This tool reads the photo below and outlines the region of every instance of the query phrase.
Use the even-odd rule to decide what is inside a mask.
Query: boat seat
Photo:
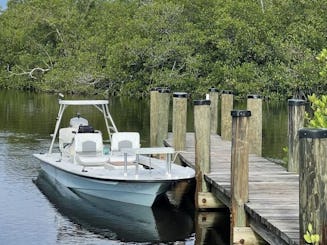
[[[136,149],[140,148],[140,136],[138,132],[118,132],[112,134],[111,145],[111,152],[118,152],[123,148],[129,148]]]
[[[103,149],[102,134],[98,132],[99,133],[76,133],[75,136],[73,143],[74,151],[75,151],[74,156],[74,162],[85,166],[91,166],[102,165],[109,160],[108,156],[104,156],[103,153]]]
[[[80,128],[78,127],[82,125],[83,126],[87,126],[88,124],[88,120],[84,118],[83,118],[78,115],[79,116],[70,119],[70,127],[72,127],[76,129]]]
[[[122,151],[120,150],[128,148],[135,149],[141,148],[140,147],[140,136],[138,132],[118,132],[112,134],[111,144],[111,148],[110,163],[116,164],[123,163],[124,163],[124,155]],[[127,157],[127,163],[131,163],[136,160],[136,155],[134,154],[129,153]]]
[[[61,152],[65,152],[68,146],[70,146],[73,142],[74,136],[75,138],[76,129],[74,128],[69,127],[67,128],[61,128],[59,131],[59,148]]]
[[[102,166],[108,163],[109,157],[107,156],[102,155],[96,156],[90,156],[86,155],[76,154],[75,157],[75,163],[85,166]]]

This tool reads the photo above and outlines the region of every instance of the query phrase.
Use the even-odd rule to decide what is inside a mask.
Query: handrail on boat
[[[135,149],[131,148],[122,148],[121,151],[124,155],[124,174],[126,177],[127,173],[127,155],[130,154],[135,154],[136,156],[136,164],[135,175],[138,176],[138,170],[139,156],[142,155],[153,155],[160,154],[158,155],[166,154],[166,166],[167,172],[166,172],[168,176],[171,176],[171,155],[175,153],[175,152],[174,148],[170,147],[142,147],[144,148],[139,148]],[[151,158],[149,158],[149,164],[151,170]]]

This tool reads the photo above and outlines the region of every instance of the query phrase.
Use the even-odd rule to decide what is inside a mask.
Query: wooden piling
[[[244,209],[244,205],[248,200],[249,196],[248,185],[248,177],[249,173],[248,156],[249,149],[248,138],[248,119],[251,115],[251,111],[241,110],[234,110],[231,112],[232,120],[232,138],[231,161],[231,227],[233,232],[234,227],[244,227],[247,225],[246,214]]]
[[[305,106],[306,102],[303,100],[291,99],[289,100],[288,101],[288,171],[290,172],[294,172],[299,173],[299,139],[298,130],[304,127],[305,113]]]
[[[258,95],[248,95],[247,100],[247,110],[251,111],[251,117],[249,118],[248,127],[248,141],[250,142],[249,147],[249,153],[255,154],[258,156],[262,156],[262,100],[260,96]]]
[[[211,134],[217,134],[218,126],[218,102],[219,94],[217,89],[213,87],[209,89],[209,98],[211,102],[210,106],[211,120],[211,127],[210,125],[211,130]]]
[[[197,182],[196,191],[197,193],[202,192],[206,192],[207,188],[203,176],[204,173],[209,173],[210,169],[210,100],[196,100],[193,102],[194,106],[194,120],[195,142],[195,160],[196,178]]]
[[[221,100],[221,138],[224,140],[231,140],[231,131],[232,120],[230,114],[230,113],[233,109],[233,93],[232,91],[224,90],[222,91]]]
[[[161,88],[152,88],[150,92],[150,145],[151,147],[155,147],[157,145],[157,141],[158,123],[158,90]]]
[[[210,100],[195,100],[193,104],[194,104],[194,120],[195,142],[195,160],[196,182],[195,204],[198,209],[215,208],[219,208],[224,205],[216,199],[213,194],[209,192],[208,188],[204,179],[204,174],[210,173],[210,144],[211,146],[210,137]]]
[[[185,146],[186,138],[186,128],[187,120],[186,122],[187,114],[187,100],[188,94],[183,92],[177,92],[173,93],[173,121],[172,125],[173,137],[173,145],[176,151],[180,151],[184,150]]]
[[[308,230],[308,225],[312,224],[312,231],[308,231],[312,234],[317,234],[320,236],[320,240],[319,244],[327,244],[327,167],[326,163],[327,155],[327,129],[315,129],[303,128],[299,130],[300,145],[299,170],[299,178],[300,190],[299,194],[300,202],[300,244],[305,244],[304,235]]]
[[[170,89],[164,88],[162,88],[158,90],[157,98],[158,116],[158,122],[156,146],[163,146],[163,142],[168,136],[169,115],[170,97]]]

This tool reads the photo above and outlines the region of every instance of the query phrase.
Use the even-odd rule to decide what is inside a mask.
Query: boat
[[[52,178],[76,193],[127,203],[145,206],[152,206],[156,199],[163,194],[176,182],[194,180],[195,173],[193,169],[173,163],[174,149],[170,147],[141,147],[139,132],[119,132],[109,111],[108,100],[65,100],[59,99],[59,110],[50,146],[48,152],[44,153],[33,154],[41,163],[41,168]],[[90,106],[97,109],[102,115],[105,123],[107,140],[104,140],[102,132],[93,128],[86,119],[79,114],[71,119],[67,127],[61,127],[61,123],[64,113],[68,107],[81,107]],[[152,156],[160,156],[159,159]],[[56,145],[57,150],[53,150]]]

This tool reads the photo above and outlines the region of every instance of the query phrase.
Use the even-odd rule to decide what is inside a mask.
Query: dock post
[[[247,225],[246,213],[245,212],[244,205],[248,200],[249,196],[248,192],[248,180],[249,170],[248,157],[249,153],[248,132],[248,119],[251,115],[251,112],[246,110],[231,110],[232,122],[232,137],[231,160],[231,234],[231,243],[234,238],[234,232],[238,232],[235,230],[240,227],[246,227]]]
[[[231,131],[232,120],[230,114],[230,113],[233,109],[233,93],[232,91],[224,90],[222,91],[221,100],[221,138],[224,140],[231,140],[231,135],[232,135]]]
[[[180,151],[184,150],[186,141],[186,137],[187,109],[187,100],[188,94],[184,92],[176,92],[174,93],[173,94],[173,121],[172,125],[173,137],[173,145],[176,151]]]
[[[213,87],[209,89],[209,98],[211,102],[210,106],[211,118],[211,134],[217,134],[218,126],[218,102],[219,94],[217,89]]]
[[[158,90],[157,98],[158,108],[158,122],[157,135],[157,139],[156,146],[163,146],[163,141],[168,138],[168,134],[169,116],[170,96],[170,89],[166,88],[162,88]]]
[[[258,156],[262,156],[262,101],[261,96],[257,95],[248,95],[247,100],[247,110],[251,111],[251,117],[249,118],[248,127],[248,141],[250,142],[249,147],[249,153],[255,154]]]
[[[327,168],[326,164],[327,154],[327,129],[315,129],[303,128],[299,130],[300,145],[299,170],[299,178],[300,190],[299,194],[300,200],[300,244],[305,244],[304,235],[308,231],[312,234],[318,234],[320,238],[319,244],[327,244],[327,197],[326,193],[327,183]],[[310,232],[307,225],[312,224],[312,229]],[[317,244],[313,242],[312,244]]]
[[[152,147],[156,146],[157,142],[158,123],[158,90],[161,88],[152,88],[150,92],[150,146]]]
[[[210,171],[210,144],[211,146],[210,139],[210,100],[193,100],[194,108],[194,120],[195,142],[195,159],[196,183],[195,204],[198,209],[211,208],[217,208],[223,205],[209,192],[208,187],[204,179],[204,174],[211,172]]]
[[[294,172],[299,173],[299,139],[298,130],[304,127],[305,111],[305,106],[306,102],[303,100],[291,99],[289,100],[288,101],[288,171],[290,172]]]

